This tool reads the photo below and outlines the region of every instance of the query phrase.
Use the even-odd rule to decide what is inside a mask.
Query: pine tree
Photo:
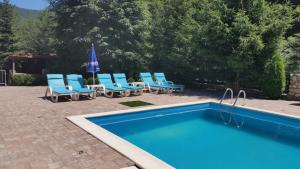
[[[101,70],[109,72],[116,71],[121,71],[132,75],[135,70],[140,69],[144,62],[143,57],[144,55],[141,46],[143,31],[142,13],[134,0],[112,0],[108,1],[86,0],[65,0],[63,1],[52,1],[51,5],[52,9],[55,13],[55,20],[57,23],[55,29],[55,33],[59,43],[57,52],[61,59],[59,63],[72,63],[64,66],[63,65],[64,71],[79,71],[83,63],[87,61],[87,52],[92,43],[95,45],[100,64]]]
[[[187,59],[190,54],[190,44],[191,30],[193,26],[189,21],[191,19],[189,15],[191,2],[190,0],[168,0],[164,1],[153,1],[149,6],[149,10],[151,14],[151,21],[152,21],[149,41],[152,45],[151,52],[152,55],[150,68],[154,71],[162,71],[168,74],[169,78],[178,77],[186,77],[187,80],[189,78],[185,76],[190,72],[186,71],[174,71],[175,67],[178,69],[185,69],[187,65]]]
[[[51,14],[48,10],[44,10],[41,14],[37,19],[31,20],[20,26],[18,28],[15,34],[16,38],[16,41],[15,46],[16,50],[31,52],[36,53],[47,53],[54,52],[53,43],[54,40],[52,36],[52,31],[51,26],[52,28],[53,23],[51,20]]]
[[[5,0],[2,2],[0,2],[0,67],[3,67],[7,57],[9,53],[13,51],[13,46],[14,42],[13,37],[14,36],[12,27],[13,21],[13,10],[11,4],[10,6],[9,0]]]
[[[144,60],[144,52],[141,46],[142,38],[141,36],[144,30],[143,28],[141,10],[136,4],[135,0],[112,0],[110,1],[99,1],[99,6],[103,8],[103,12],[101,13],[99,17],[102,16],[99,22],[100,31],[99,32],[102,37],[98,39],[99,43],[99,49],[104,59],[104,65],[107,65],[106,70],[111,72],[116,71],[122,71],[130,75],[134,74],[138,70],[142,69],[143,64]]]

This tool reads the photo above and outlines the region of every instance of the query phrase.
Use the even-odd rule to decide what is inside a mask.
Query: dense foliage
[[[55,14],[54,18],[57,23],[55,29],[55,34],[58,41],[57,51],[60,57],[59,63],[58,67],[64,72],[75,72],[79,70],[87,60],[87,51],[93,42],[95,44],[97,53],[101,63],[101,69],[107,71],[120,71],[132,74],[134,71],[142,68],[144,59],[144,52],[141,45],[142,40],[140,34],[143,29],[143,25],[141,21],[141,10],[133,0],[121,1],[112,0],[112,1],[79,0],[71,1],[63,0],[65,1],[52,1],[52,9]]]
[[[279,51],[282,51],[286,32],[292,27],[296,17],[296,10],[292,5],[285,3],[272,3],[262,0],[241,1],[237,0],[217,0],[213,1],[201,0],[191,0],[137,1],[130,0],[124,1],[117,0],[109,1],[83,1],[79,0],[73,1],[63,0],[65,1],[52,1],[52,11],[56,14],[55,18],[57,22],[56,33],[60,43],[58,53],[62,58],[72,63],[70,68],[63,67],[65,71],[78,71],[80,67],[86,60],[86,50],[92,42],[96,44],[102,70],[108,72],[125,72],[131,75],[143,71],[162,71],[167,73],[170,78],[191,83],[196,80],[213,83],[222,81],[237,88],[241,87],[254,87],[267,90],[262,79],[268,80],[273,85],[274,74],[279,76],[275,82],[279,83],[276,91],[281,92],[282,84],[285,80],[285,74],[275,73],[267,79],[265,75],[278,70],[272,68],[283,61]],[[277,57],[281,57],[280,61],[275,61]],[[269,91],[264,92],[273,97]]]
[[[11,5],[10,5],[8,0],[3,0],[3,2],[0,2],[0,68],[3,67],[9,53],[13,51],[14,36],[13,31],[13,10]]]
[[[283,53],[287,61],[287,72],[290,73],[300,73],[300,32],[291,36],[287,39],[285,47],[283,51]]]
[[[127,76],[136,78],[140,71],[150,71],[154,72],[161,71],[165,72],[170,79],[192,85],[195,81],[209,83],[222,83],[237,89],[241,87],[262,89],[268,95],[272,97],[278,97],[282,92],[285,80],[285,63],[289,72],[295,72],[299,65],[299,17],[300,9],[297,5],[298,1],[287,2],[283,0],[187,0],[156,0],[152,1],[136,0],[50,0],[50,7],[38,20],[27,23],[19,29],[16,34],[18,42],[15,46],[19,49],[36,52],[56,52],[58,59],[52,68],[52,72],[69,73],[85,73],[85,67],[88,57],[88,48],[94,43],[100,65],[101,72],[126,72]]]
[[[27,9],[21,8],[14,6],[13,5],[13,9],[16,16],[16,21],[15,21],[17,26],[25,24],[28,22],[36,19],[41,15],[42,11],[38,10]]]
[[[17,41],[15,44],[15,48],[21,51],[25,51],[35,53],[49,53],[54,52],[54,43],[55,41],[53,36],[52,38],[52,31],[51,24],[52,24],[50,19],[51,14],[50,12],[46,10],[41,13],[37,18],[29,21],[21,25],[17,25],[16,28],[17,29],[16,33],[16,37]]]
[[[44,85],[46,84],[46,80],[44,76],[42,75],[26,74],[16,74],[14,77],[14,85],[19,86],[27,86],[40,85]]]
[[[167,73],[174,78],[179,77],[186,82],[196,79],[207,82],[207,81],[220,82],[218,81],[234,82],[237,88],[241,85],[244,87],[256,87],[261,88],[264,82],[258,79],[262,79],[265,70],[265,66],[270,59],[274,58],[276,51],[281,51],[285,33],[292,25],[296,14],[291,6],[286,4],[269,3],[263,0],[245,1],[227,1],[223,0],[215,1],[194,1],[190,0],[182,1],[171,1],[152,2],[149,6],[152,22],[150,41],[152,45],[151,52],[152,56],[151,61],[153,71],[161,70]]]
[[[285,70],[284,63],[279,53],[276,53],[273,58],[270,59],[267,63],[265,67],[264,75],[264,79],[263,88],[266,95],[272,98],[279,98],[284,90],[285,88]]]

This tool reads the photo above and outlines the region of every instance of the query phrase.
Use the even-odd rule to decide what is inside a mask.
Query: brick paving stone
[[[134,163],[99,140],[95,138],[77,126],[73,124],[66,119],[67,116],[85,114],[104,112],[118,110],[129,109],[131,108],[119,104],[119,102],[138,100],[149,102],[158,105],[172,104],[209,99],[216,99],[222,94],[202,91],[188,91],[182,94],[170,94],[158,95],[145,93],[141,96],[109,99],[104,97],[98,97],[95,100],[67,101],[61,98],[59,103],[53,103],[47,99],[43,99],[43,97],[46,87],[12,87],[0,87],[0,169],[93,169],[117,169],[134,165]],[[295,115],[300,116],[299,107],[300,103],[295,101],[273,100],[267,100],[251,98],[246,100],[248,106],[270,110]]]

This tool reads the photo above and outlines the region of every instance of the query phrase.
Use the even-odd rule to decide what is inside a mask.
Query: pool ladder
[[[233,101],[233,90],[231,88],[227,88],[224,93],[223,96],[220,101],[219,104],[222,104],[224,100],[225,99],[228,92],[230,92],[230,103],[232,107],[235,107],[242,93],[243,95],[243,102],[242,106],[246,105],[246,92],[244,90],[240,90],[237,95],[234,102]],[[235,123],[236,127],[239,128],[244,125],[244,120],[241,115],[241,121],[239,122],[232,112],[227,112],[223,110],[219,112],[221,113],[220,114],[222,121],[223,119],[224,124],[227,125],[231,123],[232,120],[232,118]],[[227,117],[224,116],[224,114],[227,114]]]

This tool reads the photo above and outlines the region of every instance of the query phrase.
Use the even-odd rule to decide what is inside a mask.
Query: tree
[[[126,72],[130,76],[144,70],[153,71],[164,71],[172,79],[189,83],[196,79],[208,82],[222,82],[230,85],[235,84],[236,88],[243,87],[253,87],[264,90],[264,81],[257,80],[267,77],[265,75],[278,69],[271,69],[270,63],[275,63],[274,59],[282,58],[279,52],[283,49],[284,40],[287,32],[294,24],[297,9],[289,3],[272,3],[267,0],[166,0],[145,1],[141,0],[114,0],[108,1],[86,0],[53,0],[51,4],[51,9],[54,13],[55,29],[54,33],[57,40],[57,53],[60,58],[60,67],[63,72],[73,72],[80,71],[80,67],[87,61],[87,51],[91,43],[95,44],[102,71],[113,72]]]
[[[52,30],[53,23],[51,20],[51,13],[47,10],[46,10],[42,12],[42,14],[35,20],[31,20],[27,22],[23,25],[19,27],[18,26],[18,31],[16,32],[16,36],[17,42],[15,46],[16,46],[17,50],[28,51],[26,52],[43,53],[49,53],[54,52],[53,46],[54,42]]]
[[[189,80],[193,79],[189,73],[193,73],[190,71],[185,71],[192,69],[189,63],[189,59],[191,55],[191,50],[192,46],[191,42],[194,25],[190,15],[192,7],[192,1],[188,0],[167,0],[165,1],[154,1],[148,4],[148,10],[150,14],[150,37],[148,41],[151,45],[149,52],[151,57],[149,60],[150,61],[149,66],[150,70],[155,71],[162,71],[168,74],[169,77],[176,80]]]
[[[286,82],[285,72],[285,68],[283,60],[280,54],[280,52],[276,52],[276,53],[273,58],[269,59],[267,63],[266,64],[264,74],[264,79],[263,90],[266,96],[271,97],[269,98],[275,99],[280,98],[285,88]]]
[[[9,2],[9,0],[5,0],[2,2],[0,2],[0,67],[3,67],[7,57],[9,53],[13,51],[14,38],[13,27],[12,29],[13,23],[13,11],[12,7]]]
[[[143,33],[144,23],[142,20],[142,15],[140,9],[134,0],[114,0],[110,1],[82,0],[66,0],[62,1],[51,1],[51,10],[56,13],[54,18],[57,23],[55,27],[55,34],[59,44],[58,43],[57,53],[60,58],[60,63],[71,63],[62,67],[64,72],[78,72],[87,60],[87,52],[92,43],[95,43],[96,50],[100,63],[101,70],[110,72],[117,71],[125,72],[131,75],[137,70],[141,69],[144,64],[144,51],[141,45]]]
[[[287,64],[287,73],[300,73],[300,33],[297,33],[292,36],[288,38],[286,43],[285,48],[283,51],[283,54],[286,60]]]
[[[228,73],[226,79],[230,81],[234,81],[238,84],[241,79],[244,81],[242,85],[254,81],[261,86],[257,80],[264,71],[264,66],[267,60],[273,57],[275,51],[279,49],[284,34],[291,25],[293,21],[292,8],[285,4],[270,4],[263,0],[247,1],[218,1],[214,1],[203,4],[197,6],[197,11],[195,17],[196,22],[200,25],[199,33],[199,37],[195,37],[196,42],[201,46],[214,52],[213,57],[218,59],[220,63],[211,67],[219,67]],[[239,85],[236,84],[237,89]]]

